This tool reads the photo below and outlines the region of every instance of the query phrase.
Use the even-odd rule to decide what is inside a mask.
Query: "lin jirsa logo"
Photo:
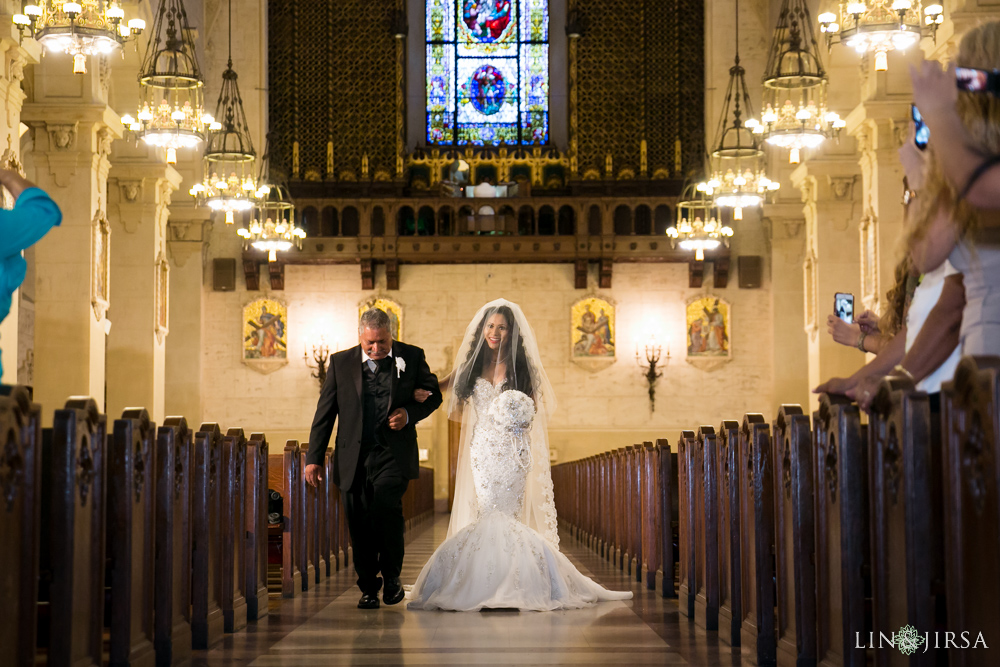
[[[928,649],[953,649],[988,648],[982,633],[978,633],[974,640],[970,632],[964,631],[960,633],[950,632],[927,632],[922,634],[913,626],[905,625],[898,631],[887,636],[880,632],[876,641],[874,632],[869,632],[869,641],[866,646],[862,641],[860,632],[856,632],[856,649],[895,648],[905,655],[911,655],[919,651],[922,646],[925,653]]]

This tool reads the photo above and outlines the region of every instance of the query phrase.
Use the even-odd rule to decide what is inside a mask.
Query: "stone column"
[[[0,167],[22,170],[20,155],[20,117],[25,95],[21,86],[25,65],[37,63],[40,57],[39,47],[33,43],[27,43],[23,49],[9,34],[0,39],[0,99],[3,103],[4,113],[0,114]],[[2,353],[3,381],[8,384],[19,383],[18,372],[20,359],[19,348],[26,347],[31,350],[33,340],[22,341],[19,335],[19,313],[20,289],[13,294],[10,312],[0,325],[0,349]],[[3,205],[11,205],[12,201],[5,195]],[[29,381],[27,377],[19,381]]]
[[[805,225],[805,255],[803,260],[804,322],[808,340],[808,387],[812,388],[832,377],[845,377],[853,374],[865,359],[860,351],[835,343],[827,332],[826,317],[834,311],[834,293],[847,292],[855,294],[855,310],[859,311],[860,271],[856,225],[858,210],[855,194],[860,190],[857,162],[852,156],[811,159],[792,173],[792,182],[801,192]],[[817,396],[810,394],[811,410],[818,407]],[[776,357],[776,368],[782,364]]]
[[[210,211],[186,204],[172,206],[167,231],[167,253],[170,269],[170,293],[169,308],[170,334],[165,345],[165,415],[184,415],[190,424],[200,424],[202,417],[202,377],[203,277],[206,273],[205,260]]]
[[[114,324],[108,336],[107,355],[107,413],[117,418],[126,407],[145,407],[156,424],[164,419],[165,361],[165,344],[169,326],[168,310],[170,269],[167,257],[166,231],[171,195],[179,186],[182,177],[173,167],[162,163],[144,161],[116,163],[111,170],[108,185],[108,212],[114,236],[111,257],[115,301],[110,317]]]
[[[804,291],[802,269],[805,256],[805,224],[801,203],[782,202],[766,206],[765,227],[770,235],[770,280],[774,333],[773,342],[774,400],[776,404],[808,404],[810,387],[807,372],[809,353],[808,337],[803,334],[802,325],[804,318]]]
[[[116,114],[95,94],[69,94],[94,92],[96,73],[84,75],[78,80],[64,81],[73,74],[62,75],[67,61],[54,58],[35,67],[35,102],[25,104],[22,119],[33,130],[34,181],[56,201],[63,213],[62,226],[47,235],[35,248],[37,282],[35,336],[35,400],[47,408],[43,412],[46,425],[51,423],[52,410],[63,405],[69,395],[91,395],[102,410],[105,403],[105,361],[106,313],[110,303],[110,258],[111,228],[106,215],[106,193],[112,141],[121,136],[122,127]]]

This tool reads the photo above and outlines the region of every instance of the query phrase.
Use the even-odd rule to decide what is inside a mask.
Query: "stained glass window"
[[[548,104],[548,0],[426,0],[426,71],[427,143],[437,145],[494,145],[547,144],[549,131]]]

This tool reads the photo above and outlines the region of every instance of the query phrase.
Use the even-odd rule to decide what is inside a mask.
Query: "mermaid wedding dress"
[[[601,601],[630,599],[633,593],[609,591],[580,573],[555,545],[523,522],[525,492],[528,473],[532,468],[529,432],[535,411],[533,400],[520,391],[503,389],[482,378],[476,381],[472,397],[477,416],[469,451],[477,504],[477,518],[440,545],[424,567],[410,593],[409,609],[471,611],[487,608],[501,608],[540,611],[581,608]]]

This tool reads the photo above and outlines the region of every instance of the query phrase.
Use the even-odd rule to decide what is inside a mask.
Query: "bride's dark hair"
[[[510,333],[506,340],[506,349],[515,348],[514,363],[507,363],[505,380],[508,389],[515,389],[533,397],[532,380],[522,335],[517,331],[515,342],[516,321],[512,310],[506,304],[485,312],[477,326],[474,338],[466,359],[458,375],[455,390],[457,398],[464,402],[473,394],[476,382],[481,376],[489,346],[483,342],[483,333],[486,323],[493,315],[500,314],[506,320]]]

